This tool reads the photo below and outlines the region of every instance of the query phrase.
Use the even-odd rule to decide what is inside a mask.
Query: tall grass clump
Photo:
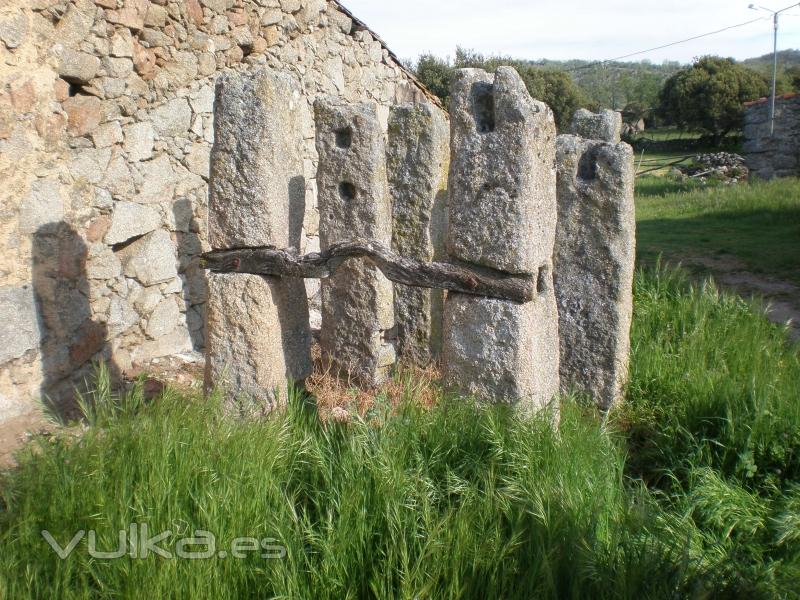
[[[395,381],[392,390],[404,390],[398,407],[379,401],[366,416],[347,423],[320,422],[301,392],[292,393],[287,410],[262,421],[237,422],[223,416],[218,398],[195,397],[169,390],[146,404],[135,389],[130,396],[114,396],[101,372],[95,392],[82,402],[90,425],[80,437],[60,435],[39,439],[18,456],[19,466],[0,479],[0,598],[107,598],[132,597],[275,598],[621,598],[796,597],[800,560],[800,487],[795,440],[797,357],[776,328],[750,307],[707,286],[692,287],[679,275],[659,271],[637,274],[633,361],[627,403],[605,418],[573,399],[563,399],[559,427],[553,428],[550,414],[522,418],[501,407],[477,407],[472,401],[447,395],[432,382]],[[119,532],[145,523],[151,535],[169,531],[157,545],[174,553],[178,540],[201,530],[214,534],[214,553],[203,560],[123,557],[111,560],[91,558],[85,538],[64,561],[43,539],[44,529],[63,547],[79,530],[94,531],[97,548],[106,552],[119,547]],[[234,538],[253,537],[267,545],[240,558],[231,557]]]
[[[673,513],[687,515],[699,532],[705,560],[714,562],[715,588],[729,595],[755,597],[797,597],[800,592],[791,581],[800,581],[800,557],[798,505],[800,471],[800,347],[788,343],[785,328],[768,322],[761,307],[719,290],[710,279],[699,284],[690,282],[683,272],[658,268],[638,274],[635,285],[636,311],[632,333],[631,377],[626,404],[617,415],[624,423],[629,453],[626,470],[631,477],[641,478],[662,497],[661,505]]]
[[[710,279],[698,284],[690,283],[683,272],[657,267],[654,271],[640,274],[635,282],[636,312],[632,332],[632,358],[627,410],[633,420],[631,461],[650,482],[669,472],[681,473],[691,466],[707,466],[763,491],[781,489],[800,478],[800,356],[797,345],[788,344],[784,328],[770,323],[752,304],[733,294],[721,292]]]
[[[571,403],[564,405],[559,431],[553,430],[549,416],[521,419],[500,408],[477,408],[466,400],[444,397],[434,409],[424,410],[409,396],[394,416],[381,423],[320,424],[295,395],[287,412],[262,422],[233,422],[221,416],[218,402],[183,397],[169,391],[134,415],[124,411],[103,427],[90,427],[82,438],[48,438],[21,454],[18,470],[4,475],[0,521],[0,580],[5,597],[128,597],[146,589],[149,597],[420,598],[638,597],[643,592],[681,590],[692,570],[684,559],[683,535],[653,535],[646,526],[661,510],[645,490],[624,482],[625,453],[615,436],[592,414]],[[46,529],[63,548],[78,530],[96,531],[96,547],[108,552],[119,547],[119,533],[133,523],[146,523],[150,533],[171,532],[159,545],[173,550],[178,539],[200,529],[215,534],[216,550],[228,550],[233,539],[241,537],[272,538],[271,546],[285,546],[285,556],[183,560],[161,558],[96,560],[89,556],[85,539],[65,561],[46,545],[41,532]],[[94,396],[94,412],[102,398]]]

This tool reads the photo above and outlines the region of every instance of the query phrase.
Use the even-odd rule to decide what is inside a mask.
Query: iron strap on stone
[[[367,258],[378,267],[388,279],[396,283],[418,287],[445,289],[468,294],[495,298],[523,303],[531,301],[536,297],[536,282],[533,276],[513,275],[486,268],[476,269],[449,263],[433,262],[423,262],[399,256],[381,244],[370,240],[357,239],[352,241],[334,244],[326,251],[299,256],[291,250],[281,250],[270,246],[221,250],[216,250],[203,254],[202,261],[204,268],[215,273],[241,273],[261,275],[324,279],[331,277],[339,266],[348,259]]]

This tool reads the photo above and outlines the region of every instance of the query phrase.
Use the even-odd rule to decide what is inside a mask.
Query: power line
[[[760,17],[755,19],[720,29],[663,45],[600,61],[567,69],[565,71],[570,72],[590,68],[607,63],[618,61],[635,56],[674,46],[692,41],[748,25],[756,22],[765,20],[768,17]]]

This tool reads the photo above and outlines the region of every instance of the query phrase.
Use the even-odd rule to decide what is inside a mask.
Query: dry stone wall
[[[795,93],[776,98],[774,134],[770,133],[770,104],[768,99],[762,99],[746,105],[744,116],[744,140],[743,148],[746,164],[751,174],[763,179],[767,179],[800,175],[800,120],[800,96]]]
[[[35,398],[46,394],[56,400],[71,393],[72,377],[93,359],[106,358],[118,374],[159,357],[199,350],[206,344],[204,323],[209,289],[196,257],[207,247],[207,198],[210,147],[214,140],[214,81],[224,71],[249,71],[261,65],[293,76],[301,97],[298,103],[302,169],[295,184],[304,193],[302,217],[288,229],[300,252],[319,250],[319,213],[317,205],[314,99],[324,95],[377,103],[377,119],[385,130],[391,104],[422,100],[426,96],[377,38],[335,2],[320,0],[8,0],[0,6],[0,152],[0,241],[0,420],[32,409]],[[319,315],[319,285],[307,282],[313,314]]]

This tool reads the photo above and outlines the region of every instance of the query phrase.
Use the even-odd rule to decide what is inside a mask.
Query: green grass
[[[475,408],[471,402],[443,395],[439,406],[427,412],[417,408],[410,383],[405,404],[394,414],[379,411],[371,422],[321,426],[299,396],[293,397],[288,411],[262,423],[234,423],[220,417],[218,403],[171,392],[146,405],[139,389],[117,400],[104,385],[84,405],[92,424],[81,438],[43,438],[21,455],[19,469],[3,474],[0,519],[0,598],[204,597],[217,598],[797,598],[800,573],[800,361],[779,330],[739,298],[719,294],[712,286],[693,287],[681,275],[659,270],[637,274],[631,381],[626,406],[604,419],[572,400],[565,400],[558,432],[551,428],[546,416],[522,420],[499,408]],[[161,546],[172,550],[181,531],[205,530],[216,534],[217,550],[228,548],[236,536],[272,537],[287,549],[285,558],[171,560],[161,558],[94,560],[83,540],[67,560],[58,559],[39,533],[45,528],[64,546],[78,529],[97,531],[99,549],[115,548],[118,533],[132,523],[148,523],[150,532],[173,531]]]
[[[693,165],[692,157],[705,153],[713,153],[722,151],[740,153],[740,138],[735,134],[728,135],[718,146],[709,145],[709,140],[702,137],[699,133],[681,131],[675,128],[650,129],[628,140],[633,145],[637,173],[654,177],[668,175],[671,168],[678,166],[684,167]]]
[[[700,133],[696,132],[683,131],[674,127],[665,127],[656,129],[649,129],[636,136],[639,140],[661,141],[684,140],[698,140],[702,137]]]
[[[701,188],[694,184],[678,184],[664,178],[645,177],[637,181],[637,242],[640,264],[654,264],[659,254],[671,259],[692,256],[729,256],[741,262],[751,271],[800,282],[800,180],[792,178],[763,182],[757,181],[733,186],[715,185]]]
[[[692,164],[691,158],[694,154],[685,150],[672,152],[664,151],[655,151],[647,150],[643,153],[640,149],[635,151],[635,164],[637,173],[641,173],[650,177],[668,174],[673,167],[682,166],[688,166]],[[681,161],[677,165],[675,161]]]

